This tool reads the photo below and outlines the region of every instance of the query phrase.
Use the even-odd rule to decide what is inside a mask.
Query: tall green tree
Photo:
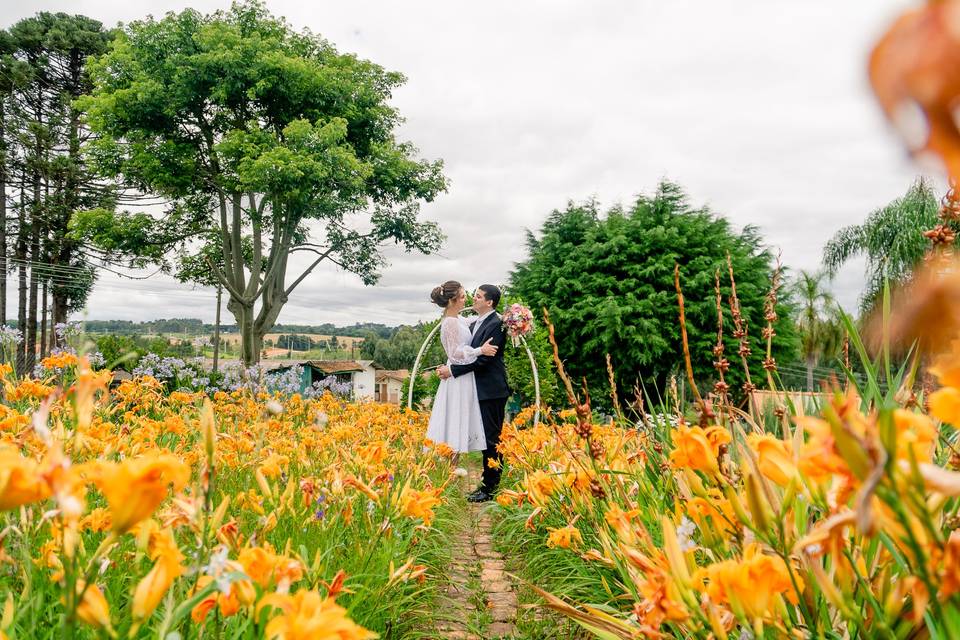
[[[801,354],[805,362],[807,374],[807,390],[814,390],[814,370],[822,359],[838,357],[842,346],[844,332],[838,319],[834,296],[826,288],[827,275],[823,272],[800,271],[796,280],[793,284],[794,298],[797,305],[797,322],[800,339]]]
[[[938,223],[938,203],[931,182],[921,177],[914,182],[903,196],[870,213],[863,223],[842,228],[826,244],[823,251],[823,264],[828,275],[833,278],[841,267],[854,257],[861,256],[866,258],[866,280],[860,300],[861,311],[867,311],[873,307],[882,292],[885,281],[894,284],[905,282],[931,245],[922,233]]]
[[[390,336],[385,338],[371,332],[365,336],[360,348],[361,358],[373,360],[385,368],[397,370],[404,369],[411,370],[415,361],[418,351],[429,333],[438,323],[440,319],[427,323],[419,323],[415,325],[402,325],[396,328]],[[446,358],[438,337],[435,337],[424,353],[420,366],[421,370],[442,364]]]
[[[51,279],[51,321],[53,325],[66,322],[69,313],[85,306],[94,282],[93,264],[82,245],[68,233],[70,222],[78,211],[117,201],[118,196],[112,182],[100,182],[93,174],[81,152],[81,146],[92,134],[83,124],[76,100],[92,88],[86,65],[87,58],[105,53],[112,39],[112,32],[105,29],[99,21],[80,15],[40,13],[37,19],[41,24],[51,79],[58,92],[53,99],[59,112],[58,139],[65,142],[65,148],[50,160],[49,181],[54,186],[50,193],[45,224],[44,255],[57,279]]]
[[[84,305],[94,282],[93,264],[79,243],[69,238],[66,230],[75,212],[117,200],[112,184],[97,181],[84,162],[79,148],[91,134],[83,125],[74,100],[89,88],[86,58],[104,52],[112,35],[98,22],[84,16],[42,12],[13,24],[0,38],[0,196],[4,224],[0,236],[3,276],[11,266],[17,271],[17,321],[25,336],[17,357],[19,373],[31,370],[36,353],[43,355],[56,339],[56,333],[48,328],[67,319],[67,313]]]
[[[705,207],[693,208],[679,185],[663,181],[653,195],[641,195],[628,210],[615,206],[602,216],[595,202],[571,203],[564,210],[552,212],[537,235],[527,234],[528,258],[517,264],[511,276],[512,292],[523,297],[535,311],[546,306],[555,325],[561,356],[574,379],[585,377],[599,402],[609,385],[604,356],[611,355],[618,385],[626,396],[638,380],[662,390],[668,376],[681,370],[683,358],[673,271],[679,264],[686,305],[687,330],[696,379],[706,387],[715,377],[712,350],[716,340],[717,311],[714,293],[715,273],[720,272],[724,300],[731,294],[726,262],[728,253],[735,273],[737,291],[752,348],[750,364],[758,376],[762,371],[761,329],[764,323],[764,300],[774,269],[773,258],[752,226],[737,234],[726,220]],[[789,360],[797,352],[798,340],[785,299],[778,302],[773,355],[780,360]],[[729,330],[726,335],[726,354],[737,354],[737,346]],[[734,365],[728,373],[728,382],[736,384],[744,378]],[[733,327],[728,307],[724,312],[726,328]]]
[[[10,155],[10,123],[12,115],[12,98],[14,92],[27,76],[18,69],[21,63],[15,58],[16,42],[8,30],[0,30],[0,325],[7,325],[7,275],[9,270],[8,257],[8,231],[12,226],[8,214],[8,186],[12,176],[12,167],[9,161]]]
[[[268,13],[260,2],[243,2],[208,16],[192,10],[129,24],[109,52],[92,63],[93,93],[81,101],[91,125],[102,137],[90,151],[105,173],[122,176],[124,182],[165,198],[171,204],[163,216],[104,210],[92,211],[74,226],[75,233],[119,254],[162,262],[171,251],[192,251],[192,241],[212,232],[220,235],[223,265],[211,264],[211,270],[228,294],[227,307],[236,319],[242,338],[244,363],[257,362],[263,339],[296,287],[326,260],[372,284],[386,264],[381,249],[389,241],[409,251],[432,252],[441,245],[438,226],[418,219],[419,202],[431,200],[447,186],[439,163],[418,159],[413,145],[396,140],[394,131],[401,118],[388,99],[404,77],[353,55],[339,53],[332,45],[310,32],[298,32]],[[312,261],[300,274],[287,275],[290,254],[309,253]],[[254,253],[249,261],[243,258],[243,237],[250,236]]]

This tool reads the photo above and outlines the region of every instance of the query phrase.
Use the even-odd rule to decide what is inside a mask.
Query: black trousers
[[[486,448],[483,452],[483,467],[481,488],[488,493],[493,493],[497,488],[501,477],[502,455],[496,450],[499,443],[505,416],[506,398],[479,401],[480,411],[486,439]],[[497,468],[490,467],[490,460],[496,460]]]

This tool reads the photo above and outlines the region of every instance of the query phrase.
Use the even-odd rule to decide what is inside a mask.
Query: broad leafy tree
[[[383,337],[371,332],[366,336],[360,346],[360,351],[363,358],[373,360],[387,369],[412,369],[418,352],[426,337],[440,320],[420,324],[415,325],[402,325],[396,328],[389,337]],[[435,337],[425,351],[420,364],[421,370],[442,364],[446,358],[438,336]]]
[[[446,187],[439,162],[420,160],[413,145],[397,140],[393,132],[402,119],[388,101],[403,77],[353,55],[339,53],[331,44],[308,32],[297,32],[257,2],[245,2],[206,16],[192,10],[129,24],[109,52],[92,63],[93,94],[81,101],[91,125],[101,136],[90,152],[103,170],[144,191],[161,196],[170,204],[162,216],[103,209],[92,211],[74,225],[74,233],[120,255],[155,261],[169,260],[170,251],[195,251],[195,240],[219,235],[222,258],[209,266],[228,295],[227,307],[236,319],[242,338],[244,363],[258,360],[262,341],[296,287],[324,260],[358,275],[366,283],[375,283],[385,263],[381,247],[391,241],[409,251],[432,252],[440,246],[441,236],[436,225],[418,220],[418,204],[432,199]],[[291,253],[310,254],[310,264],[300,273],[287,273]],[[249,238],[253,255],[244,259],[244,238]]]
[[[825,245],[823,253],[823,263],[827,273],[832,277],[851,259],[862,255],[866,260],[866,280],[860,302],[862,311],[867,311],[873,307],[882,292],[885,280],[895,284],[905,282],[930,247],[930,243],[922,233],[938,224],[938,202],[930,182],[920,177],[903,196],[872,212],[863,223],[842,228]]]
[[[679,264],[685,297],[687,328],[696,379],[707,391],[715,375],[712,350],[717,334],[717,314],[714,290],[716,273],[720,271],[726,329],[726,353],[732,364],[726,378],[732,385],[743,381],[743,372],[737,368],[737,344],[731,335],[732,323],[729,310],[730,281],[727,266],[728,253],[735,273],[737,290],[752,349],[749,360],[753,373],[762,374],[761,330],[764,324],[764,300],[773,275],[774,259],[752,226],[736,233],[724,218],[714,215],[705,207],[693,208],[679,186],[664,181],[653,195],[642,195],[627,209],[616,207],[602,215],[595,202],[568,205],[566,209],[552,212],[538,234],[527,234],[528,258],[515,266],[511,289],[537,310],[546,306],[552,316],[564,364],[575,378],[585,377],[598,404],[610,389],[604,357],[610,353],[621,394],[627,397],[638,382],[662,389],[669,375],[682,372],[682,347],[673,272]],[[798,340],[788,305],[778,302],[773,355],[780,361],[795,357]]]

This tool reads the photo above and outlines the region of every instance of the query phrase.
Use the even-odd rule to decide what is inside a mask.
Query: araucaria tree
[[[712,350],[717,338],[716,276],[720,274],[727,356],[736,366],[738,345],[729,330],[733,325],[728,302],[731,291],[727,259],[728,253],[736,279],[736,289],[752,352],[748,359],[754,376],[761,376],[765,348],[761,343],[765,294],[769,290],[774,268],[773,258],[751,226],[736,234],[724,218],[713,215],[706,207],[692,208],[680,187],[665,181],[652,196],[641,195],[629,209],[613,208],[602,216],[595,203],[569,204],[565,210],[552,212],[538,235],[528,234],[529,257],[512,272],[512,292],[519,295],[534,309],[547,307],[555,326],[561,354],[572,376],[585,377],[598,400],[609,387],[605,357],[609,352],[621,392],[628,395],[638,381],[661,390],[671,374],[682,376],[683,356],[674,279],[674,265],[679,265],[684,292],[686,322],[695,377],[704,384],[715,378]],[[798,342],[788,306],[781,300],[777,307],[778,319],[774,325],[773,356],[779,361],[796,357]],[[744,380],[743,371],[732,365],[725,378],[733,386]]]
[[[7,323],[7,278],[13,270],[16,274],[16,323],[25,336],[16,353],[17,372],[22,375],[32,370],[37,356],[44,357],[58,342],[53,326],[66,321],[69,313],[83,307],[92,288],[99,256],[68,235],[68,227],[76,212],[119,202],[124,198],[110,183],[102,182],[86,164],[80,147],[93,135],[82,121],[75,100],[90,88],[85,60],[106,51],[112,36],[99,22],[81,15],[45,12],[20,20],[0,33],[0,324]]]
[[[109,51],[91,64],[92,94],[81,101],[90,124],[101,136],[90,151],[102,170],[143,191],[164,197],[170,203],[163,215],[102,210],[91,211],[74,223],[74,232],[121,256],[165,262],[172,252],[195,252],[213,233],[219,236],[222,259],[210,262],[211,271],[228,295],[228,305],[242,333],[243,361],[248,364],[258,361],[262,341],[295,288],[325,259],[358,276],[367,284],[375,283],[385,262],[381,247],[392,240],[408,251],[432,252],[440,247],[441,235],[435,224],[418,220],[419,202],[431,200],[447,186],[439,163],[418,159],[416,148],[393,137],[401,117],[387,102],[404,77],[351,55],[338,53],[332,45],[308,32],[298,32],[268,13],[260,2],[245,2],[207,16],[192,10],[129,24]],[[297,251],[312,254],[310,264],[299,274],[288,274],[288,257]],[[245,257],[244,242],[253,248]]]

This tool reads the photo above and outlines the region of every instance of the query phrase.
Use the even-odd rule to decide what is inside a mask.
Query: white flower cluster
[[[210,380],[205,375],[201,365],[202,359],[194,359],[189,362],[177,357],[161,357],[154,353],[149,353],[141,358],[136,368],[131,372],[134,377],[149,376],[168,383],[175,389],[186,387],[199,390],[204,389],[209,385]]]
[[[22,332],[18,329],[5,325],[0,325],[0,347],[7,347],[14,346],[21,343],[23,340]]]
[[[254,393],[278,394],[288,396],[298,393],[307,398],[321,397],[327,391],[337,396],[349,397],[353,385],[349,382],[340,382],[332,374],[302,390],[303,366],[295,365],[280,371],[268,372],[259,364],[245,369],[239,366],[226,369],[221,388],[228,391],[234,391],[245,388]]]
[[[229,366],[225,368],[219,381],[213,381],[208,373],[202,368],[202,359],[185,360],[177,357],[161,357],[151,352],[142,358],[132,373],[135,377],[150,376],[166,383],[174,389],[188,389],[210,393],[217,391],[229,392],[246,390],[254,394],[262,393],[287,397],[298,393],[307,398],[321,397],[327,391],[337,396],[348,397],[352,390],[351,382],[340,382],[332,375],[303,389],[302,384],[304,368],[297,364],[279,371],[269,372],[261,364],[245,368],[241,365]]]
[[[78,322],[69,322],[65,323],[57,323],[53,328],[59,343],[67,343],[70,339],[79,337],[82,333],[82,325]]]
[[[694,534],[697,530],[696,525],[688,518],[684,516],[676,531],[680,549],[685,552],[696,549],[697,545],[693,539]]]

